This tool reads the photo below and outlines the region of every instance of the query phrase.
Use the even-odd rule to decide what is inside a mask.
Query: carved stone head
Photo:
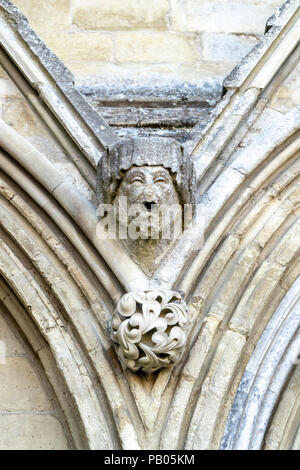
[[[168,204],[179,204],[179,197],[171,175],[167,169],[162,166],[157,166],[143,165],[141,166],[134,166],[126,171],[118,187],[117,195],[126,197],[128,201],[128,204],[140,204],[144,205],[146,210],[150,210],[155,205],[159,205],[163,203]]]
[[[184,152],[182,145],[174,139],[154,137],[141,137],[126,140],[116,145],[103,156],[98,167],[97,194],[99,203],[119,204],[120,198],[125,198],[128,206],[139,205],[139,216],[140,232],[143,238],[147,238],[147,229],[149,221],[149,211],[159,210],[163,204],[164,207],[188,204],[194,205],[194,174],[192,161]],[[162,227],[156,227],[156,231],[160,231]]]
[[[177,141],[171,138],[151,137],[140,137],[125,140],[117,144],[104,154],[100,161],[98,166],[97,183],[97,189],[98,203],[112,203],[117,193],[118,188],[126,172],[134,167],[143,167],[147,166],[156,167],[161,167],[163,173],[163,169],[167,170],[177,191],[179,198],[181,204],[194,204],[194,173],[192,161],[184,152],[183,146]],[[151,180],[146,180],[146,183]]]

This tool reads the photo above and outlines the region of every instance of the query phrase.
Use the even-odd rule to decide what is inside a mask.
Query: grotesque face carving
[[[192,160],[184,151],[183,146],[174,139],[158,137],[140,137],[132,139],[128,139],[116,144],[103,155],[99,162],[97,176],[97,195],[99,206],[105,204],[114,205],[114,220],[118,222],[117,235],[120,240],[127,240],[132,247],[131,241],[140,239],[145,240],[175,240],[180,234],[183,227],[182,220],[186,220],[184,209],[188,206],[194,207],[194,197],[195,177]],[[148,249],[156,243],[136,243],[136,247]],[[170,243],[159,243],[155,246],[165,247]],[[114,233],[116,223],[112,224]]]
[[[150,210],[152,206],[164,204],[179,204],[178,194],[177,193],[171,176],[167,170],[161,166],[146,166],[133,167],[126,172],[120,185],[119,194],[127,197],[128,204],[136,204],[136,203],[144,205],[146,210]]]
[[[174,218],[179,216],[180,206],[178,194],[174,185],[170,172],[162,166],[155,166],[145,165],[140,167],[134,166],[126,171],[121,181],[114,205],[118,205],[118,210],[124,213],[125,206],[119,201],[125,201],[126,205],[127,215],[126,221],[129,225],[133,223],[138,227],[139,237],[145,239],[150,238],[160,238],[165,225],[174,223]],[[169,234],[169,230],[163,232]]]

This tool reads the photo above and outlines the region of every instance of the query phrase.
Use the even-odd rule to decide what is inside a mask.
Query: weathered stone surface
[[[288,447],[294,450],[300,450],[300,438],[299,425],[297,430],[295,429],[298,424],[295,419],[295,424],[291,427],[289,422],[288,417],[296,414],[297,402],[297,396],[299,392],[300,374],[300,365],[295,367],[295,368],[289,380],[273,419],[272,424],[267,434],[265,448],[267,450],[283,450]],[[291,447],[291,442],[295,435],[294,441]]]
[[[64,450],[68,449],[68,445],[62,426],[58,420],[52,416],[48,415],[26,415],[0,415],[0,427],[1,431],[0,436],[0,449],[5,450]]]
[[[81,33],[74,33],[60,32],[58,33],[47,33],[43,35],[43,37],[48,47],[61,59],[67,63],[72,60],[79,61],[91,60],[100,61],[108,61],[111,59],[113,52],[113,42],[110,34],[95,32],[90,32],[89,34]]]
[[[299,122],[297,69],[283,82],[290,70],[266,43],[261,53],[266,52],[278,66],[268,71],[250,60],[247,72],[262,70],[262,84],[272,78],[272,85],[260,98],[261,88],[253,86],[243,92],[229,90],[216,110],[207,135],[198,136],[199,147],[194,155],[199,171],[199,201],[204,214],[194,226],[197,237],[207,228],[198,250],[189,250],[186,238],[163,258],[154,273],[144,275],[118,245],[102,245],[94,235],[97,224],[94,199],[90,205],[75,166],[90,152],[88,128],[93,129],[93,140],[102,124],[72,84],[72,76],[29,30],[26,21],[15,15],[10,4],[9,22],[0,14],[1,32],[5,46],[17,51],[14,59],[20,69],[34,75],[27,96],[43,110],[51,103],[50,112],[62,133],[56,151],[50,143],[53,121],[46,119],[49,129],[46,136],[31,134],[34,124],[30,114],[20,106],[10,79],[0,80],[1,110],[11,127],[1,123],[0,140],[5,152],[1,151],[0,270],[13,289],[4,302],[16,295],[25,308],[16,315],[24,335],[30,337],[32,317],[36,334],[42,333],[50,347],[34,338],[33,346],[53,387],[47,399],[48,386],[40,365],[32,367],[22,349],[15,345],[7,327],[0,320],[0,330],[9,347],[10,369],[0,366],[0,403],[13,411],[0,410],[0,447],[35,446],[64,447],[60,424],[54,428],[46,421],[32,423],[36,419],[60,417],[52,390],[57,394],[77,449],[83,444],[91,448],[185,448],[219,448],[229,411],[245,417],[245,430],[249,436],[252,423],[254,440],[249,446],[256,446],[274,418],[286,431],[284,437],[276,433],[262,444],[268,448],[296,446],[299,412],[299,378],[288,398],[289,406],[279,406],[285,391],[286,378],[294,368],[296,356],[285,358],[291,340],[297,353],[295,331],[299,321],[299,305],[295,311],[294,328],[279,329],[287,314],[285,310],[274,313],[282,299],[292,307],[299,296],[299,290],[290,298],[291,285],[299,275],[299,234],[296,230],[299,204],[299,144],[298,138]],[[242,53],[246,33],[222,32],[222,28],[236,29],[234,13],[237,3],[244,15],[251,7],[250,28],[254,25],[253,12],[271,6],[272,1],[185,1],[177,4],[187,7],[182,16],[194,8],[195,22],[190,13],[187,23],[193,26],[209,7],[222,6],[220,32],[210,30],[208,14],[207,30],[175,32],[172,17],[167,31],[135,31],[133,35],[188,40],[197,53],[197,59],[191,62],[189,49],[176,57],[167,50],[159,52],[166,42],[158,41],[151,51],[151,62],[143,62],[143,48],[137,43],[137,60],[133,53],[129,62],[116,62],[115,49],[103,59],[95,58],[87,40],[78,60],[70,46],[70,62],[83,77],[100,84],[97,97],[87,85],[86,96],[97,99],[97,109],[101,114],[101,92],[109,106],[132,107],[137,97],[154,105],[163,98],[163,113],[173,106],[191,104],[193,113],[204,112],[201,103],[220,99],[223,74]],[[125,291],[174,283],[170,286],[195,303],[189,310],[192,323],[181,364],[147,377],[141,371],[134,375],[128,370],[123,374],[110,341],[110,320],[116,304]],[[84,31],[72,27],[60,32],[61,37],[99,37],[104,32]],[[104,35],[111,38],[130,37],[133,31],[108,30]],[[256,378],[258,388],[247,394],[247,380]],[[259,392],[267,374],[271,381],[265,396]],[[33,142],[54,165],[46,165],[44,156],[27,144]],[[183,126],[177,135],[186,143],[189,131]],[[70,137],[77,143],[65,154],[59,145],[72,143]],[[234,437],[235,416],[228,429],[228,437]],[[69,127],[70,114],[83,116]],[[174,130],[159,127],[155,130],[163,135]],[[255,349],[260,337],[265,339],[258,354]],[[150,132],[148,128],[130,128],[131,132]],[[277,14],[268,27],[282,22]],[[269,94],[281,82],[272,102]],[[126,48],[133,49],[136,45],[128,39]],[[288,35],[294,29],[282,23]],[[14,315],[14,303],[5,302]],[[155,174],[147,165],[144,175]],[[288,5],[299,4],[298,0],[288,0]],[[10,42],[9,27],[15,28]],[[278,51],[282,37],[278,29]],[[25,55],[27,40],[31,53]],[[236,401],[233,397],[241,380]],[[79,132],[86,138],[76,141]],[[274,358],[282,363],[277,369]],[[251,410],[244,406],[248,398]],[[144,249],[139,256],[146,258]]]
[[[266,19],[273,13],[275,6],[280,5],[282,2],[266,2],[256,3],[245,1],[245,2],[217,0],[204,0],[200,1],[196,0],[171,0],[171,19],[174,30],[178,31],[193,32],[210,32],[229,33],[258,34],[260,35],[264,33]]]
[[[292,72],[282,84],[273,96],[270,105],[275,109],[283,113],[286,113],[292,109],[300,104],[300,62]]]
[[[103,146],[110,145],[117,141],[117,137],[106,123],[83,98],[73,85],[74,81],[74,77],[64,64],[49,50],[29,25],[25,17],[9,2],[2,0],[1,4],[5,17],[7,16],[11,19],[7,24],[5,19],[0,19],[4,28],[10,39],[16,31],[21,47],[24,45],[25,49],[20,58],[22,64],[31,61],[32,55],[36,58],[38,66],[40,65],[44,71],[47,71],[49,75],[44,76],[41,81],[33,74],[30,83],[34,88],[38,88],[39,92],[50,107],[56,116],[62,113],[62,110],[69,111],[69,104],[76,109],[76,115],[69,116],[69,119],[63,122],[72,134],[71,128],[77,127],[75,140],[85,141],[79,145],[81,149],[84,149],[84,153],[88,160],[92,165],[99,160]],[[87,138],[80,129],[83,125],[83,117],[92,141],[87,142]],[[55,91],[57,86],[63,94],[58,98]],[[96,135],[100,141],[96,143],[91,135]],[[55,82],[54,90],[52,80],[56,81]],[[33,85],[32,81],[38,80]],[[81,124],[77,123],[81,120]],[[62,137],[60,134],[60,141]]]
[[[230,394],[230,382],[238,362],[241,351],[245,344],[245,337],[231,331],[226,331],[219,344],[212,364],[211,364],[197,401],[197,408],[194,415],[194,419],[191,423],[187,440],[187,449],[210,449],[215,436],[208,430],[213,429],[213,424],[217,419],[223,404],[223,396]]]
[[[22,13],[30,19],[31,26],[38,32],[49,31],[56,31],[66,29],[71,23],[71,17],[70,6],[71,0],[35,0],[33,1],[29,0],[14,0],[14,5],[22,11]]]
[[[182,34],[177,34],[167,33],[169,34],[159,33],[133,32],[131,33],[116,33],[115,42],[115,52],[116,60],[120,62],[162,63],[165,62],[170,63],[183,62],[195,62],[200,59],[194,40]]]
[[[229,34],[223,34],[205,33],[202,35],[203,53],[203,59],[209,61],[215,61],[235,63],[243,58],[256,43],[257,39],[254,37],[244,36]]]
[[[103,66],[113,69],[117,61],[123,65],[105,79],[107,84],[125,71],[129,62],[144,70],[143,76],[149,75],[148,64],[161,64],[161,75],[168,80],[182,76],[181,70],[170,71],[170,67],[162,66],[163,62],[181,67],[183,63],[194,63],[188,74],[188,81],[193,81],[206,74],[223,79],[247,49],[246,44],[238,37],[222,41],[221,36],[219,43],[199,37],[198,33],[206,32],[215,33],[262,35],[264,28],[264,23],[273,12],[275,7],[281,4],[281,0],[268,0],[262,4],[254,0],[248,0],[244,2],[219,0],[196,0],[152,0],[146,1],[122,0],[104,1],[90,0],[83,2],[79,0],[72,0],[70,9],[68,0],[61,2],[40,0],[36,3],[31,0],[19,0],[15,3],[28,17],[30,22],[50,47],[64,60],[77,77],[86,80],[93,78],[100,82],[103,76]],[[103,37],[96,45],[89,33],[101,30],[117,34],[116,41],[118,45],[115,50],[116,54],[111,53],[111,47]],[[140,37],[120,38],[119,33],[130,29],[133,35],[140,30],[152,32],[161,31],[161,36],[156,39],[152,37],[144,41]],[[63,33],[72,33],[71,40],[63,35],[56,40],[48,36],[53,31]],[[139,80],[140,73],[137,69],[134,79]],[[180,40],[176,37],[176,32],[182,32]],[[73,48],[72,41],[79,52],[78,56]],[[207,42],[203,52],[201,44]],[[184,78],[180,87],[184,89]],[[121,45],[125,40],[124,51]],[[75,38],[78,34],[79,39],[77,43]],[[197,33],[195,37],[191,32]]]
[[[98,227],[98,236],[105,240],[109,236],[119,238],[125,245],[134,261],[141,266],[146,274],[153,272],[160,257],[167,248],[182,231],[183,210],[185,205],[190,205],[190,217],[194,213],[195,195],[195,174],[191,160],[179,143],[174,139],[148,137],[125,140],[105,153],[99,163],[97,173],[97,194],[101,218],[104,220],[103,204],[113,204],[114,212],[111,216],[116,219],[118,226],[117,235],[115,223],[107,227],[108,232],[113,231],[110,235],[104,231],[101,236],[101,223]]]
[[[73,4],[73,23],[80,28],[95,30],[100,29],[117,30],[140,29],[145,29],[149,28],[158,30],[167,29],[168,25],[167,16],[169,9],[169,5],[167,0],[154,0],[142,1],[130,0],[103,0],[100,2],[97,0],[88,0],[83,2],[80,0],[75,0]]]
[[[153,138],[139,138],[135,139],[129,139],[115,146],[100,160],[98,168],[98,183],[97,194],[99,203],[107,202],[111,203],[116,195],[116,188],[119,180],[123,178],[123,172],[128,170],[133,166],[161,166],[168,170],[172,175],[176,184],[182,203],[191,204],[194,202],[195,190],[195,177],[191,160],[184,152],[184,148],[177,141],[169,139]]]
[[[9,77],[4,77],[6,78],[0,78],[0,95],[3,100],[4,97],[8,97],[20,95],[20,91],[19,90],[13,82],[12,80],[6,79]]]
[[[0,314],[0,341],[4,342],[5,346],[5,354],[9,355],[12,354],[24,354],[25,352],[24,348],[21,343],[16,337],[8,324]]]
[[[44,134],[45,136],[45,131],[40,121],[34,113],[32,109],[29,105],[25,100],[20,98],[21,99],[13,99],[7,100],[3,107],[3,120],[9,125],[10,125],[21,134],[25,136],[41,135]]]
[[[21,357],[6,357],[6,364],[0,364],[0,410],[5,411],[35,410],[37,411],[48,410],[51,408],[51,404],[35,371],[28,360],[28,359]]]
[[[119,64],[96,62],[84,62],[84,68],[82,62],[70,61],[70,67],[77,78],[77,82],[82,92],[89,100],[93,101],[93,94],[102,106],[103,101],[128,101],[150,101],[178,103],[189,101],[208,101],[212,106],[222,94],[222,77],[231,70],[232,63],[214,62],[179,64],[174,63],[162,64],[125,63]]]
[[[7,79],[8,77],[7,73],[6,72],[2,66],[0,64],[0,78],[2,78]]]

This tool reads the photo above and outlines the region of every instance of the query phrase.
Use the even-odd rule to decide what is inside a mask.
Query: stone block
[[[193,444],[195,449],[208,449],[212,448],[212,442],[215,437],[215,432],[220,422],[221,413],[224,408],[224,397],[228,397],[232,392],[231,385],[240,357],[242,351],[246,341],[246,338],[238,333],[226,331],[220,340],[217,350],[205,380],[202,385],[201,393],[197,405],[194,417],[198,416],[198,422],[194,419],[190,428],[194,431],[194,440]],[[197,428],[194,427],[197,422]]]
[[[143,0],[141,1],[131,0],[97,0],[74,0],[73,6],[74,10],[73,23],[80,28],[96,30],[120,30],[143,29],[148,29],[165,30],[168,26],[167,16],[169,9],[169,5],[167,0]]]
[[[155,63],[161,63],[165,62],[170,63],[177,63],[195,62],[199,60],[199,56],[196,45],[193,39],[184,35],[169,33],[153,33],[135,32],[133,33],[116,33],[116,38],[115,42],[116,48],[115,52],[117,61],[122,62]]]
[[[236,33],[262,35],[264,32],[266,20],[273,14],[275,7],[280,2],[255,2],[245,1],[241,2],[236,0],[229,1],[223,0],[171,0],[171,22],[175,31],[198,32],[203,32]]]
[[[28,359],[24,357],[6,357],[6,364],[0,364],[0,410],[6,411],[37,410],[35,411],[49,410],[51,407],[51,403],[47,397],[42,384],[36,372],[31,365]]]
[[[5,346],[5,354],[24,354],[25,352],[24,348],[20,342],[14,334],[12,330],[8,324],[0,314],[0,340]],[[2,351],[0,346],[0,356]]]
[[[68,64],[71,70],[75,74],[78,85],[86,85],[87,83],[92,85],[102,83],[105,93],[111,93],[112,88],[119,86],[115,93],[123,95],[127,93],[127,86],[152,86],[157,84],[161,87],[169,88],[171,84],[177,85],[181,89],[187,81],[189,86],[189,84],[204,87],[213,97],[220,92],[223,78],[232,68],[232,64],[217,63],[213,62],[192,62],[187,64],[173,63],[146,64],[140,63],[112,64],[114,63],[79,61],[70,61]]]
[[[276,258],[277,262],[284,266],[288,266],[288,264],[292,262],[293,258],[299,253],[300,239],[300,224],[295,223],[295,229],[290,232],[292,232],[287,238],[286,236],[283,244],[279,245],[278,254]]]
[[[251,49],[257,42],[257,39],[249,36],[236,36],[232,34],[223,34],[205,33],[202,35],[203,53],[203,59],[209,61],[215,61],[235,63],[239,62]]]
[[[68,450],[68,444],[61,424],[57,419],[50,415],[27,415],[21,414],[19,415],[8,415],[0,416],[0,427],[1,431],[0,436],[0,450]]]
[[[43,38],[46,44],[61,60],[66,62],[74,60],[77,61],[107,61],[111,60],[113,52],[113,42],[110,34],[95,32],[87,32],[73,33],[62,32],[58,33],[44,34]]]
[[[70,5],[70,0],[14,0],[14,5],[27,17],[32,28],[37,32],[46,31],[54,31],[63,30],[70,26],[71,22]]]
[[[6,123],[14,128],[19,133],[24,136],[40,135],[45,133],[43,128],[38,117],[34,112],[30,106],[24,99],[20,98],[6,100],[3,106],[3,119]]]
[[[286,113],[292,109],[300,104],[300,63],[299,63],[280,86],[273,96],[271,102],[271,107],[283,113]]]

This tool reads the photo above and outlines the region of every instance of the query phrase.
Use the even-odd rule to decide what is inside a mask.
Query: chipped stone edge
[[[269,83],[270,70],[275,75],[276,71],[272,65],[266,73],[268,77],[266,80],[261,80],[260,73],[270,59],[264,61],[263,56],[269,51],[272,59],[273,56],[272,49],[275,39],[277,43],[280,35],[287,36],[284,30],[299,8],[299,0],[287,0],[275,13],[267,22],[267,31],[262,41],[256,45],[242,61],[236,66],[228,77],[224,81],[224,95],[211,114],[211,117],[204,128],[199,122],[192,128],[185,143],[186,151],[192,153],[195,162],[201,153],[207,154],[206,162],[204,172],[208,168],[217,157],[223,149],[225,144],[236,131],[239,126],[256,102],[260,94]],[[257,88],[257,93],[253,93],[253,97],[248,97],[247,104],[247,112],[239,110],[238,113],[239,117],[234,120],[227,118],[230,115],[236,114],[236,107],[239,107],[239,102],[244,100],[243,95],[247,94],[248,88]],[[287,52],[289,55],[294,48],[294,42]],[[198,182],[202,178],[203,173],[198,175]],[[251,80],[251,74],[255,72],[254,79]],[[258,75],[259,79],[256,84],[255,80]],[[216,145],[216,137],[218,141],[218,145]],[[214,141],[214,145],[210,144]]]
[[[30,26],[26,17],[8,0],[0,0],[0,8],[4,13],[10,26],[26,45],[30,52],[36,59],[42,70],[48,74],[71,106],[76,113],[81,118],[104,148],[108,148],[118,141],[118,137],[113,131],[108,124],[92,107],[79,91],[74,84],[74,76],[69,70],[43,42]],[[45,98],[40,93],[41,98],[49,108],[53,111],[55,110],[55,97],[50,97],[48,103]],[[38,89],[38,84],[30,83],[34,88]],[[77,123],[81,126],[83,124]]]
[[[275,404],[270,400],[272,406],[263,402],[264,396],[271,387],[272,381],[279,372],[279,363],[283,356],[291,345],[294,339],[295,331],[299,325],[299,290],[300,280],[299,276],[279,305],[264,331],[246,367],[229,414],[220,449],[224,450],[239,449],[249,449],[252,437],[256,444],[254,448],[258,450],[267,428],[268,420],[264,420],[260,433],[256,428],[256,422],[264,412],[264,406],[267,405],[267,414],[269,418]],[[276,383],[273,391],[277,398],[281,391],[285,381]],[[285,361],[285,379],[292,366],[292,361],[288,365]],[[298,348],[300,339],[298,336]]]
[[[266,25],[265,33],[261,41],[256,44],[250,51],[225,79],[224,84],[225,89],[239,88],[254,68],[262,58],[265,53],[278,36],[299,7],[299,3],[298,0],[288,0],[281,6],[276,9],[274,14],[267,20]]]

